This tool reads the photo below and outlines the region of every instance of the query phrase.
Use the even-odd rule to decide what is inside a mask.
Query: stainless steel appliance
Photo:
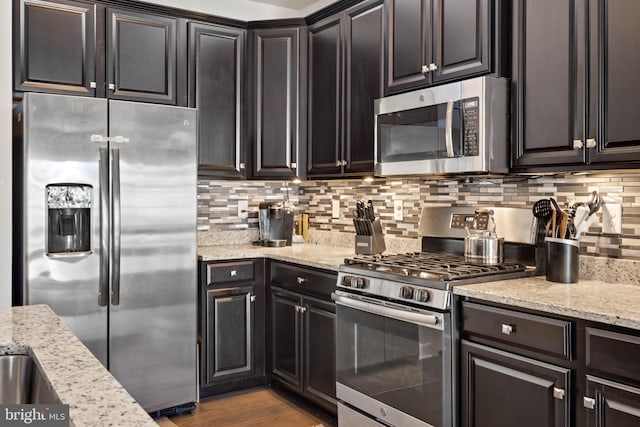
[[[508,169],[508,125],[508,86],[506,78],[479,77],[462,81],[378,99],[375,102],[375,174],[381,176],[430,174],[491,173],[506,173]]]
[[[466,262],[463,254],[465,229],[473,226],[475,219],[475,207],[427,208],[422,209],[420,224],[423,252],[394,255],[362,256],[346,259],[339,272],[337,286],[333,296],[336,303],[337,331],[336,351],[338,412],[338,426],[371,425],[456,427],[457,313],[452,303],[452,288],[457,285],[512,278],[536,274],[538,233],[537,222],[529,209],[493,208],[498,222],[510,225],[500,228],[499,233],[505,240],[505,262],[497,265],[474,265]]]
[[[261,202],[259,205],[259,217],[260,239],[259,243],[265,246],[276,247],[289,246],[292,244],[293,222],[293,213],[292,208],[283,202]]]
[[[48,304],[141,405],[150,412],[183,406],[192,407],[196,397],[196,282],[196,115],[194,109],[80,97],[27,93],[14,112],[16,186],[15,191],[15,226],[14,304]]]

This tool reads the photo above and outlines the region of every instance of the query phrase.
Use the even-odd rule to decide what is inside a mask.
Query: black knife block
[[[355,235],[355,254],[364,254],[368,255],[379,254],[385,251],[386,247],[381,224],[379,219],[371,220],[372,235]]]

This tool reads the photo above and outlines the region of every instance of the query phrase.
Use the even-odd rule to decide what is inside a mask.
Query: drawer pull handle
[[[501,329],[502,334],[509,335],[513,333],[514,331],[514,329],[512,325],[504,324],[502,324]]]
[[[306,283],[307,281],[308,280],[304,277],[298,276],[296,280],[298,284],[302,285]]]
[[[554,387],[553,390],[553,396],[554,398],[562,401],[565,395],[565,391],[562,389],[561,389]]]
[[[583,397],[583,406],[588,409],[595,409],[596,403],[595,399],[587,397]]]
[[[231,270],[229,274],[231,278],[232,277],[235,277],[237,275],[237,271],[235,270]]]

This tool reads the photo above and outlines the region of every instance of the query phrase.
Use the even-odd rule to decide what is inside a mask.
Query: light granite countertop
[[[581,280],[577,283],[570,284],[556,283],[547,281],[544,276],[536,276],[527,278],[481,283],[454,287],[454,294],[478,299],[560,315],[593,321],[640,330],[640,286],[633,284],[610,283],[597,280]]]
[[[254,258],[265,257],[272,259],[291,262],[303,265],[337,271],[339,267],[343,262],[346,257],[351,257],[355,256],[354,248],[349,248],[323,245],[305,244],[295,244],[291,246],[276,248],[247,244],[243,245],[202,246],[197,248],[198,259],[202,261],[212,261],[232,259]]]
[[[31,356],[40,368],[46,381],[61,403],[69,404],[71,425],[77,427],[86,426],[97,427],[102,426],[157,427],[156,423],[134,399],[64,324],[47,305],[26,306],[0,309],[0,355],[15,354],[25,354]]]

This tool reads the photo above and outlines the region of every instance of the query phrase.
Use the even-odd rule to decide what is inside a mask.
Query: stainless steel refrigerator
[[[14,304],[48,304],[141,405],[150,412],[176,407],[187,407],[196,400],[197,291],[196,228],[196,111],[186,108],[82,97],[28,93],[14,111],[15,224]]]

